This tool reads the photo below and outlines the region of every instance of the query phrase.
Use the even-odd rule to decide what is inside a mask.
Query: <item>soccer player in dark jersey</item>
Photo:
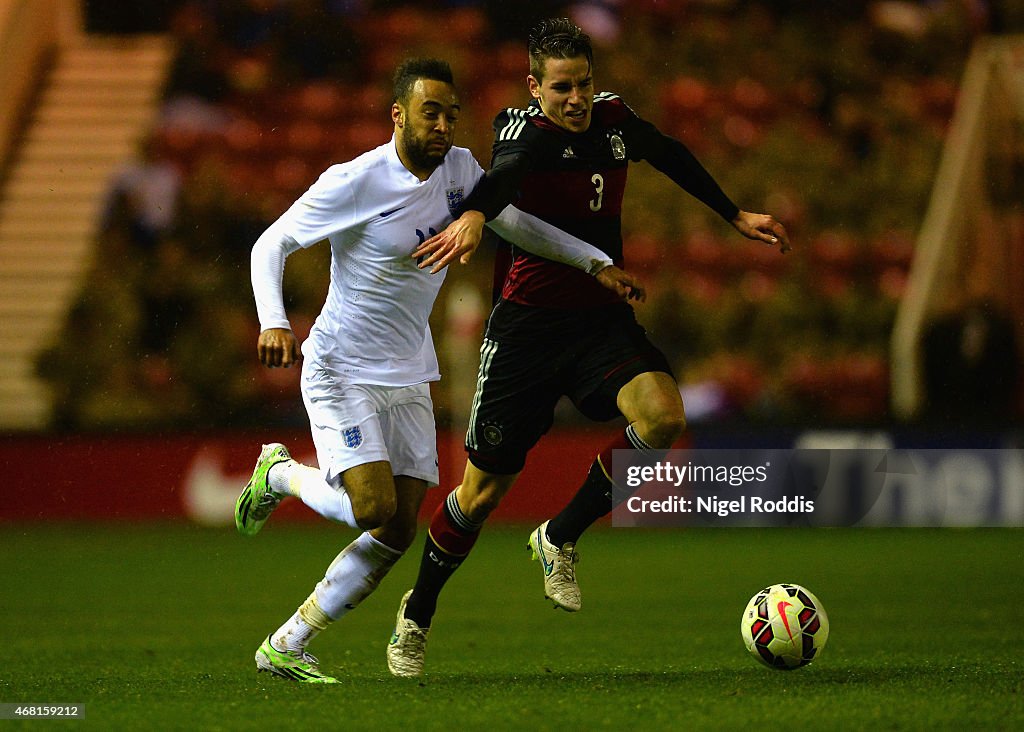
[[[542,564],[546,596],[567,612],[580,609],[580,591],[575,579],[576,543],[585,529],[613,508],[612,450],[631,449],[647,453],[670,448],[683,434],[686,416],[677,383],[664,355],[650,343],[629,304],[572,269],[513,248],[504,276],[501,295],[488,321],[466,443],[468,459],[462,484],[452,491],[432,517],[415,586],[403,599],[387,654],[389,669],[397,676],[422,674],[427,634],[442,586],[471,550],[484,521],[514,483],[531,448],[552,425],[555,403],[565,394],[586,417],[599,421],[624,416],[628,425],[598,453],[582,486],[562,512],[533,531],[528,544]],[[612,93],[594,94],[590,38],[567,19],[543,21],[530,35],[528,88],[533,99],[526,109],[506,109],[496,117],[491,170],[464,203],[460,218],[413,253],[438,270],[458,258],[465,261],[481,234],[483,224],[510,203],[602,249],[622,267],[621,209],[629,161],[645,160],[720,215],[742,235],[788,251],[789,243],[784,227],[768,215],[741,211],[682,143],[659,132]]]

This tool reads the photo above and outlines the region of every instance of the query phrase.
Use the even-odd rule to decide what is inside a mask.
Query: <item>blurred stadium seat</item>
[[[894,312],[905,288],[914,239],[956,98],[958,77],[977,29],[939,7],[913,47],[889,44],[870,12],[851,9],[825,24],[818,9],[735,2],[672,4],[622,0],[615,42],[598,50],[597,86],[619,92],[637,112],[688,144],[734,199],[747,210],[768,210],[783,219],[793,235],[795,252],[787,256],[746,241],[646,166],[634,166],[625,222],[627,265],[679,297],[656,297],[638,313],[646,323],[688,322],[686,339],[708,350],[667,342],[683,374],[721,361],[722,348],[761,371],[763,378],[743,379],[744,407],[731,417],[760,420],[759,402],[782,400],[772,419],[876,422],[888,418],[885,354]],[[504,16],[488,3],[394,3],[385,10],[342,10],[334,3],[271,4],[259,12],[241,0],[169,3],[167,31],[179,44],[161,118],[150,132],[184,175],[181,213],[173,234],[201,273],[194,312],[214,311],[233,322],[253,322],[246,251],[260,231],[331,162],[348,159],[387,140],[391,133],[389,75],[402,56],[431,54],[451,57],[465,104],[459,139],[487,165],[493,115],[499,108],[526,103],[524,44],[493,19]],[[141,351],[133,333],[115,332],[140,364],[149,356],[163,356],[195,407],[184,425],[248,424],[282,405],[263,402],[267,382],[244,345],[230,338],[217,362],[236,372],[224,398],[215,398],[217,370],[173,367],[207,358],[188,333],[205,320],[197,317],[177,323],[177,337],[164,355]],[[180,413],[161,414],[150,376],[130,375],[116,383],[91,386],[73,373],[74,354],[89,346],[70,321],[47,356],[46,377],[63,400],[53,424],[87,427],[87,412],[77,405],[98,403],[90,388],[109,390],[109,402],[153,403],[132,419],[116,409],[126,428],[182,424]],[[300,261],[289,259],[288,308],[298,322],[315,317],[326,276],[324,268]],[[450,273],[485,292],[490,280],[483,266]],[[94,278],[119,264],[97,247]],[[758,53],[752,39],[772,33],[772,55]],[[722,371],[722,384],[747,373],[746,368]],[[792,358],[779,359],[780,340],[789,339]],[[298,29],[311,29],[307,50],[296,40]],[[130,249],[144,269],[152,254]],[[683,316],[659,311],[663,306],[692,309]],[[106,229],[100,237],[131,237]],[[436,330],[443,359],[444,330]]]

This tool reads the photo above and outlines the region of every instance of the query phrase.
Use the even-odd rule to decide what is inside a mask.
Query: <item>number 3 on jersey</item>
[[[604,179],[602,175],[598,173],[596,173],[592,176],[591,181],[595,186],[596,199],[591,200],[589,203],[590,210],[596,212],[601,209],[603,201]]]

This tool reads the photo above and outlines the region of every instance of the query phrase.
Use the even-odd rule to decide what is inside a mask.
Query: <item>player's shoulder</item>
[[[638,117],[635,113],[618,94],[608,91],[603,91],[595,94],[592,115],[600,123],[615,124],[627,118]]]
[[[386,165],[385,145],[366,152],[350,160],[333,164],[323,171],[314,185],[321,190],[336,188],[342,186],[353,187],[362,181],[376,179],[373,173]]]
[[[482,169],[471,150],[463,147],[453,146],[449,151],[445,157],[444,166],[453,176],[469,176],[475,179],[478,175],[482,173]]]
[[[460,165],[469,165],[477,162],[471,150],[458,146],[452,146],[446,156],[445,162]]]
[[[390,142],[367,151],[348,161],[333,164],[323,173],[323,177],[344,179],[351,180],[365,175],[387,164],[387,153]]]
[[[617,93],[609,91],[596,92],[594,96],[594,103],[596,104],[625,105],[625,103]]]
[[[336,195],[341,188],[347,190],[349,194],[361,197],[378,195],[390,189],[393,184],[393,178],[389,173],[389,142],[366,152],[350,160],[333,164],[326,169],[312,186],[311,191],[324,195]]]
[[[496,116],[493,124],[496,141],[508,141],[521,139],[526,131],[533,128],[529,121],[542,118],[543,114],[538,107],[532,105],[524,108],[517,108],[511,107],[501,110]]]

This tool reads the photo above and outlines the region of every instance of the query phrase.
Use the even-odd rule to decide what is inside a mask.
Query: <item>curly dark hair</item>
[[[549,58],[567,59],[585,56],[589,66],[593,66],[593,51],[590,37],[578,26],[567,18],[553,18],[542,21],[530,31],[528,42],[530,61],[530,72],[538,81],[542,81],[545,60]]]
[[[403,105],[407,105],[412,88],[417,80],[425,79],[443,82],[454,86],[453,75],[449,64],[445,60],[430,58],[411,58],[404,61],[397,67],[393,77],[393,102],[397,102]]]

